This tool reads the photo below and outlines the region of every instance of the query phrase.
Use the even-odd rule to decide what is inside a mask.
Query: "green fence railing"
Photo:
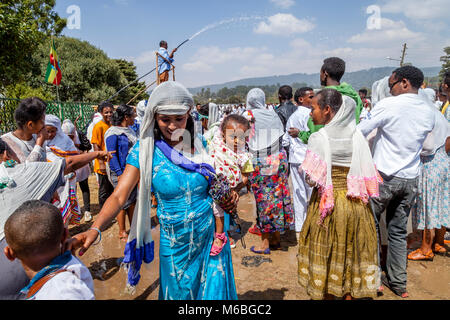
[[[91,120],[92,116],[95,112],[96,105],[87,103],[67,102],[62,102],[46,101],[47,105],[46,113],[56,115],[62,120],[69,119],[73,122],[79,117],[77,124],[78,128],[82,130],[86,127]],[[4,133],[12,131],[16,129],[16,126],[14,118],[14,113],[20,102],[20,100],[18,99],[0,98],[0,132]]]

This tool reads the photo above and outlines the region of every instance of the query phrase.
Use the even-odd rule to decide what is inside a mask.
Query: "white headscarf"
[[[70,119],[65,119],[67,120],[64,120],[62,125],[61,128],[64,134],[68,135],[73,135],[74,137],[74,144],[78,145],[81,144],[80,140],[75,126]]]
[[[148,100],[143,100],[139,102],[136,108],[137,117],[139,121],[143,121],[142,120],[145,114],[145,110],[148,104]]]
[[[97,112],[94,115],[92,122],[93,122],[94,126],[99,122],[104,119],[103,118],[103,117],[101,113]]]
[[[390,92],[389,84],[389,80],[390,76],[387,76],[382,79],[377,81],[373,84],[372,91],[372,105],[374,106],[380,101],[388,97],[391,97],[392,95]]]
[[[212,126],[217,124],[218,123],[220,119],[219,116],[219,109],[216,103],[209,103],[209,108],[208,125],[208,130],[211,129]]]
[[[266,108],[264,91],[258,88],[254,88],[248,92],[247,99],[247,112],[243,115],[248,118],[250,118],[252,114],[255,120],[254,127],[254,135],[250,137],[249,145],[250,151],[262,151],[276,144],[284,134],[284,127],[279,117],[275,111]]]
[[[151,247],[153,242],[151,232],[151,195],[153,155],[154,149],[154,131],[156,114],[173,115],[185,115],[194,105],[194,101],[192,96],[184,86],[177,82],[170,81],[163,83],[154,89],[150,97],[140,129],[139,159],[140,171],[140,184],[138,193],[137,208],[133,218],[127,245],[131,251],[140,251],[142,254],[134,254],[135,259],[144,259],[144,262],[149,263],[152,261],[145,261],[145,257],[143,253],[147,248]],[[135,280],[138,276],[140,267],[134,265],[143,262],[135,260],[126,263],[129,273],[130,280],[130,273]],[[133,284],[128,283],[127,288],[132,292],[134,288]]]
[[[379,191],[378,185],[381,181],[381,178],[376,170],[368,144],[361,132],[356,128],[355,115],[356,102],[353,99],[343,96],[343,104],[330,123],[310,137],[306,157],[300,169],[306,172],[310,181],[314,182],[319,188],[321,199],[320,203],[321,223],[325,217],[333,211],[334,203],[333,186],[331,172],[333,165],[344,166],[350,168],[347,178],[347,196],[360,199],[367,203],[370,197],[379,197]]]
[[[63,152],[76,152],[78,151],[74,144],[74,142],[62,131],[61,126],[61,122],[59,118],[53,115],[47,114],[45,117],[45,125],[55,127],[57,130],[56,136],[53,139],[46,142],[46,147],[47,155],[51,161],[53,152],[52,149],[56,149]]]

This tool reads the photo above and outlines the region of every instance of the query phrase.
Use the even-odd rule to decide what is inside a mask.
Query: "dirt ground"
[[[238,208],[240,217],[243,221],[244,238],[247,249],[244,249],[240,240],[236,240],[236,248],[232,249],[235,280],[239,300],[310,300],[305,290],[297,283],[297,246],[290,246],[287,251],[274,251],[268,256],[253,258],[257,256],[249,250],[251,246],[257,245],[261,238],[246,231],[254,224],[256,215],[253,195],[249,193],[242,196]],[[155,241],[155,259],[149,266],[145,265],[141,271],[141,280],[133,296],[125,292],[126,273],[120,265],[125,245],[118,237],[118,225],[116,221],[103,233],[101,244],[92,247],[81,259],[91,272],[94,279],[96,300],[153,300],[158,299],[159,282],[159,225],[152,230]],[[446,256],[436,256],[433,262],[424,262],[408,261],[408,291],[411,297],[405,300],[450,300],[450,254]],[[95,176],[90,176],[91,196],[91,210],[93,214],[94,220],[98,211],[98,189]],[[80,226],[71,226],[70,233],[74,234],[86,230],[92,225],[92,221],[86,224],[83,219]],[[403,300],[392,293],[389,289],[385,288],[383,295],[379,296],[376,300]],[[417,235],[409,234],[410,238],[414,240],[413,247],[420,246]],[[82,209],[83,203],[80,191],[78,196]],[[157,215],[154,210],[151,215]],[[248,265],[249,260],[254,265]]]

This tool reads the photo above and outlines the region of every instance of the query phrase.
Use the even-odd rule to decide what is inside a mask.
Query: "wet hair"
[[[167,45],[167,42],[163,40],[161,42],[160,40],[159,46],[162,47],[165,45]]]
[[[46,202],[35,200],[24,202],[7,220],[4,229],[6,241],[11,249],[13,249],[19,258],[25,257],[36,254],[44,254],[56,248],[60,243],[65,229],[61,213],[58,208]]]
[[[308,91],[315,91],[312,88],[308,87],[304,87],[297,90],[296,91],[294,95],[294,101],[297,102],[298,102],[300,98],[304,97]]]
[[[278,93],[282,100],[288,100],[292,99],[293,95],[292,91],[293,91],[291,86],[285,85],[281,87],[280,86]]]
[[[133,115],[134,111],[134,110],[131,106],[125,105],[120,105],[114,112],[113,114],[112,123],[115,126],[120,126],[121,122],[122,123],[126,116],[132,117],[131,116]]]
[[[209,103],[206,104],[201,106],[200,110],[199,111],[200,114],[204,116],[209,116]]]
[[[421,87],[424,81],[424,75],[422,71],[416,67],[412,66],[404,66],[394,70],[392,74],[394,75],[395,80],[399,81],[397,80],[407,79],[410,83],[413,88],[418,89]]]
[[[23,128],[29,121],[35,122],[41,120],[45,115],[47,104],[39,98],[34,97],[21,100],[18,107],[15,111],[14,116],[16,123],[19,128]]]
[[[227,116],[222,122],[220,128],[222,132],[225,132],[225,130],[229,122],[233,122],[233,121],[243,125],[247,127],[247,130],[250,129],[250,122],[244,117],[240,115],[234,114]]]
[[[98,107],[98,111],[99,113],[103,113],[103,109],[106,108],[112,108],[114,111],[114,106],[111,102],[107,101],[105,101],[101,103],[100,104]]]
[[[360,88],[359,93],[363,93],[366,97],[368,93],[368,90],[364,88],[362,89],[361,90]]]
[[[324,89],[317,93],[319,107],[323,110],[328,104],[333,111],[333,112],[337,113],[342,105],[343,101],[342,94],[337,91],[337,90],[329,88],[330,89]]]
[[[189,133],[191,138],[191,141],[190,142],[192,147],[194,146],[195,134],[195,126],[194,121],[191,115],[189,113],[186,125],[186,129]],[[157,122],[158,121],[155,121],[154,132],[155,141],[162,140],[164,139],[164,137],[161,131]]]
[[[346,68],[346,64],[345,61],[340,58],[336,57],[331,57],[326,59],[325,59],[322,67],[322,71],[327,72],[330,77],[335,80],[339,82],[342,78],[345,73]]]

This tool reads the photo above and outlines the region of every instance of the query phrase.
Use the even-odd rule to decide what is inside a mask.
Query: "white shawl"
[[[128,270],[128,282],[127,287],[129,292],[133,292],[139,278],[140,263],[151,263],[149,255],[147,258],[143,252],[147,253],[148,249],[154,247],[151,231],[151,195],[153,155],[154,151],[154,131],[156,114],[173,115],[185,115],[195,105],[192,96],[184,86],[177,82],[170,81],[163,83],[154,89],[150,97],[140,129],[139,159],[140,171],[140,183],[139,187],[137,205],[132,222],[126,250],[126,258],[127,256],[127,250],[133,252],[131,261],[124,261]]]
[[[353,99],[343,96],[343,104],[330,123],[317,132],[311,135],[305,160],[299,170],[305,171],[310,181],[314,182],[319,189],[321,199],[319,207],[321,215],[320,225],[326,216],[332,213],[334,206],[334,199],[332,178],[331,174],[332,166],[342,166],[350,168],[347,178],[347,197],[356,198],[368,203],[369,197],[379,197],[379,190],[378,186],[382,181],[374,165],[368,143],[360,131],[356,128],[355,115],[356,104]]]
[[[249,119],[252,115],[255,121],[254,122],[253,131],[250,137],[249,147],[252,152],[264,150],[276,144],[280,137],[284,136],[284,127],[279,117],[274,110],[267,110],[265,103],[265,95],[264,91],[258,88],[254,88],[248,92],[247,99],[247,112],[243,115]]]

